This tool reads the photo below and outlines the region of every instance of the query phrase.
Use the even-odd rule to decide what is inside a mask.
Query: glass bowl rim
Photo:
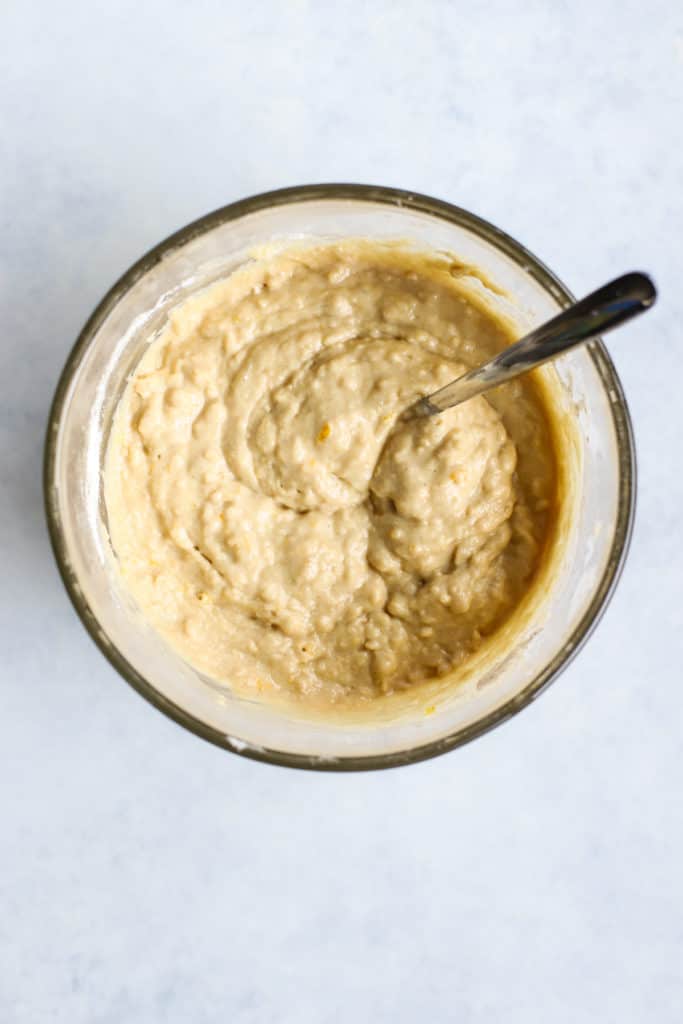
[[[636,478],[635,448],[630,414],[619,378],[604,344],[598,339],[586,347],[610,400],[618,454],[618,504],[613,542],[603,574],[589,605],[570,638],[543,669],[519,693],[477,721],[436,740],[412,748],[381,754],[330,758],[233,743],[228,735],[205,723],[159,692],[104,636],[104,632],[84,596],[70,564],[65,537],[61,527],[55,473],[61,419],[71,383],[98,328],[127,291],[161,260],[203,234],[231,221],[271,207],[318,200],[348,200],[403,207],[453,223],[481,237],[514,261],[563,307],[574,301],[573,295],[547,266],[516,240],[486,220],[456,205],[416,192],[382,186],[344,183],[325,183],[289,187],[250,196],[217,209],[184,226],[153,247],[125,271],[101,299],[78,335],[61,372],[49,413],[44,449],[43,490],[48,532],[62,581],[80,620],[104,656],[129,685],[172,720],[215,745],[251,759],[281,766],[322,771],[359,771],[397,767],[432,758],[471,741],[511,718],[543,692],[573,660],[595,629],[615,589],[628,552],[635,514]]]

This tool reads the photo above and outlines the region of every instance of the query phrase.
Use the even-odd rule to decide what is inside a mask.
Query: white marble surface
[[[4,0],[0,21],[3,113],[0,140],[1,265],[0,494],[2,681],[0,804],[0,1020],[5,1024],[141,1024],[413,1022],[679,1022],[683,1000],[683,824],[681,810],[683,621],[681,247],[683,16],[675,0],[556,3],[370,2],[102,2]],[[47,406],[66,353],[95,302],[126,266],[165,234],[218,205],[265,188],[322,180],[370,181],[425,191],[471,208],[526,242],[579,294],[625,268],[650,268],[661,286],[660,306],[611,346],[633,410],[640,462],[640,506],[631,557],[617,595],[591,644],[554,687],[516,720],[461,751],[414,768],[348,777],[311,775],[254,764],[211,747],[164,719],[121,681],[86,637],[61,587],[48,545],[41,506],[40,459]]]

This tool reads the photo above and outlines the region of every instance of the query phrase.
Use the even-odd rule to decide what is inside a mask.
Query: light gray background
[[[683,637],[681,310],[683,23],[678,2],[353,2],[40,2],[4,0],[0,6],[1,516],[0,1020],[5,1024],[138,1024],[405,1022],[679,1022],[683,997],[681,754]],[[614,338],[611,346],[632,408],[640,460],[640,499],[633,548],[620,588],[595,637],[558,683],[522,716],[467,748],[413,768],[347,777],[301,773],[254,764],[211,747],[163,718],[120,680],[85,635],[58,581],[43,522],[39,464],[46,413],[58,373],[83,320],[112,281],[147,248],[189,220],[243,195],[290,184],[326,180],[371,181],[425,191],[466,206],[520,238],[580,294],[627,268],[650,269],[662,290],[658,309]]]

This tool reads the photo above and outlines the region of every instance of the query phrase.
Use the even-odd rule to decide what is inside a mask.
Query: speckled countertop
[[[148,2],[32,4],[6,0],[0,37],[4,106],[1,137],[0,354],[0,500],[2,679],[0,803],[0,1020],[5,1024],[214,1024],[345,1024],[350,1021],[554,1022],[679,1022],[683,997],[683,821],[681,806],[683,634],[681,322],[683,15],[675,2],[482,3],[438,2]],[[242,195],[305,181],[373,181],[432,193],[475,211],[522,240],[580,294],[626,268],[650,269],[661,287],[659,307],[620,335],[611,346],[633,412],[640,464],[639,510],[632,551],[622,583],[596,635],[560,681],[517,719],[463,750],[412,768],[352,777],[310,775],[254,764],[211,747],[166,720],[120,681],[84,633],[58,581],[43,522],[39,464],[47,407],[64,358],[86,316],[113,280],[148,247],[187,221]]]

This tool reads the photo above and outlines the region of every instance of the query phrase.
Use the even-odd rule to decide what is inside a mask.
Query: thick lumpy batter
[[[193,666],[228,687],[257,694],[292,695],[322,703],[374,698],[446,673],[463,662],[502,624],[530,587],[543,551],[555,489],[554,453],[541,393],[531,380],[517,382],[430,419],[401,422],[400,413],[421,395],[435,390],[513,341],[511,326],[480,302],[474,302],[447,261],[391,247],[352,241],[259,258],[177,307],[163,333],[153,341],[128,384],[115,416],[107,455],[105,494],[110,534],[124,580],[144,615]]]

